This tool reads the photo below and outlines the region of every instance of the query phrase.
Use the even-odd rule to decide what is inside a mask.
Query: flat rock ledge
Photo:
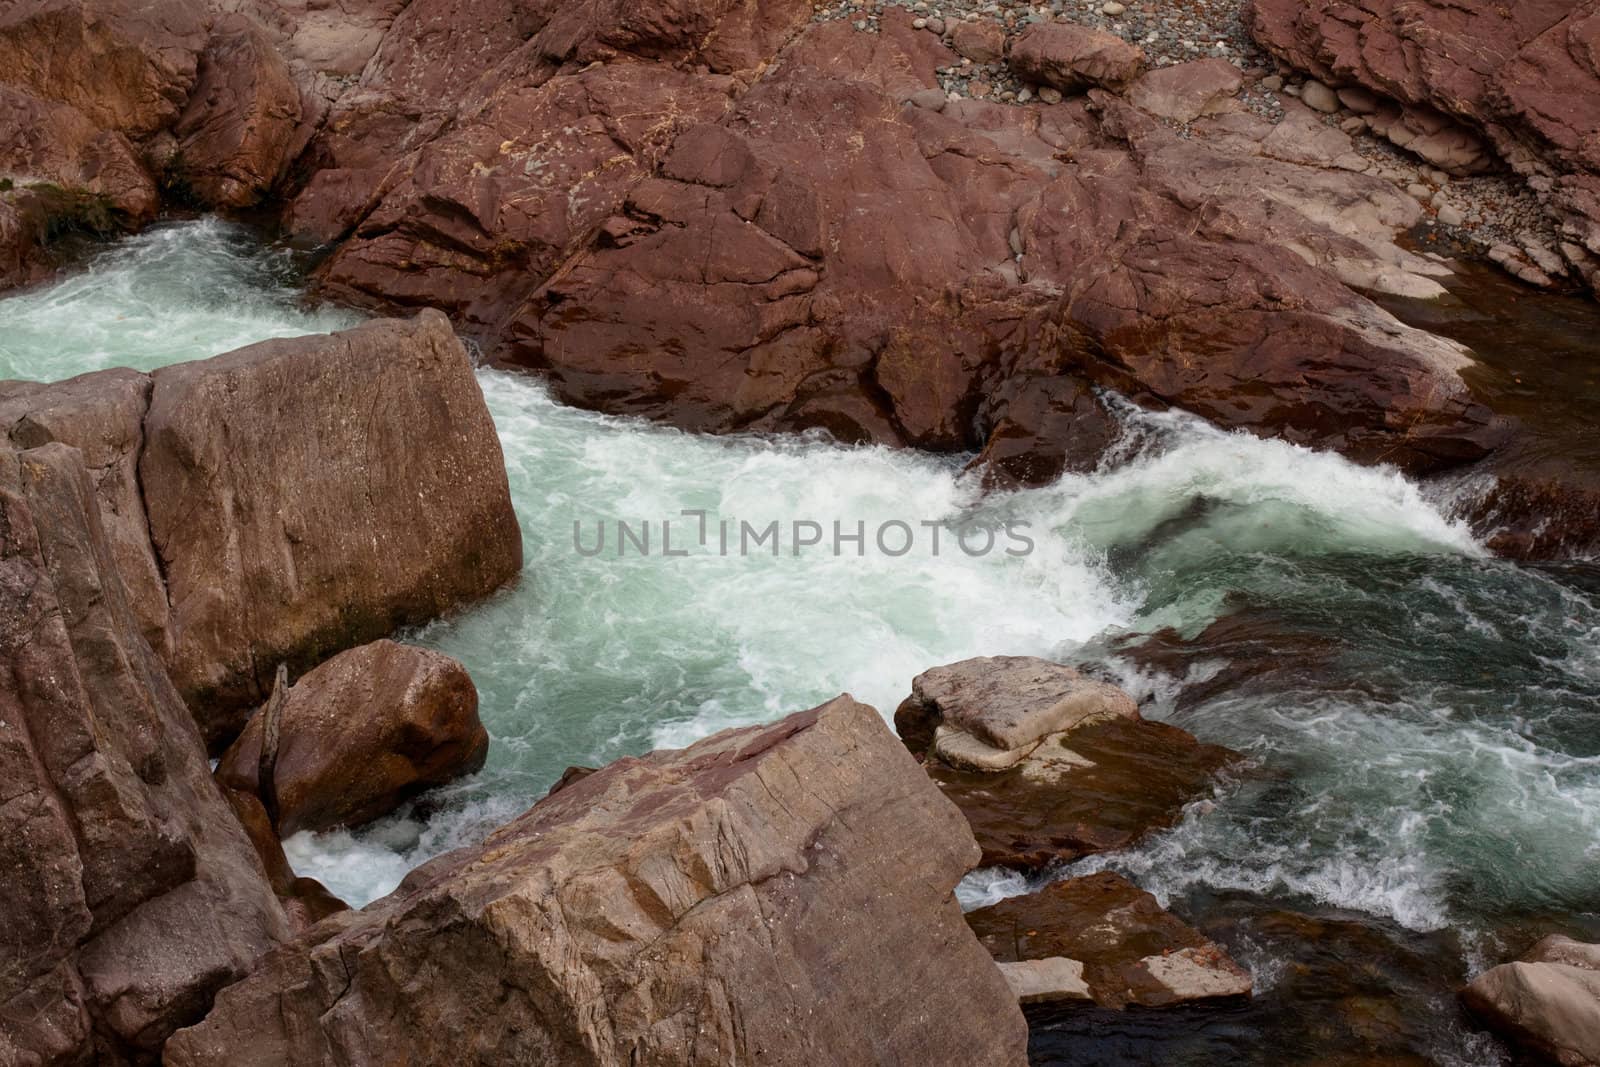
[[[934,781],[967,817],[988,864],[1035,870],[1097,852],[1126,847],[1149,831],[1175,823],[1185,805],[1210,788],[1217,772],[1239,757],[1223,747],[1200,743],[1182,729],[1141,718],[1133,698],[1115,686],[1085,676],[1073,668],[1032,657],[980,657],[926,671],[914,680],[912,693],[895,712],[895,727]]]
[[[1185,1002],[1250,996],[1253,986],[1250,975],[1236,964],[1223,949],[1159,906],[1154,897],[1111,871],[1052,883],[1039,891],[970,912],[967,920],[997,961],[1022,1004],[1082,1000],[1117,1010],[1131,1005],[1162,1007]]]
[[[952,890],[980,854],[958,811],[932,786],[873,709],[843,697],[767,726],[728,731],[684,749],[625,759],[570,782],[477,846],[448,854],[413,872],[395,893],[359,912],[338,914],[271,955],[245,980],[225,990],[204,1022],[173,1037],[163,1052],[171,1066],[287,1067],[389,1063],[394,1049],[406,1049],[412,1062],[467,1064],[845,1064],[1025,1064],[1026,1025],[1009,985],[964,922]]]

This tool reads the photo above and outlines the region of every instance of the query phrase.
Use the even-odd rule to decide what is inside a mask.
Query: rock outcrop
[[[266,959],[253,975],[225,991],[207,1020],[168,1041],[164,1061],[173,1067],[384,1063],[401,1047],[418,1062],[610,1064],[1025,1063],[1026,1026],[1005,981],[964,923],[951,891],[979,854],[958,814],[926,780],[874,711],[843,697],[771,725],[724,732],[688,748],[622,760],[565,786],[477,846],[446,855],[413,872],[395,893],[361,911],[333,918]]]
[[[1103,1007],[1118,1009],[1131,1005],[1162,1007],[1186,1002],[1250,996],[1252,979],[1220,947],[1164,909],[1152,896],[1110,871],[1050,883],[1041,890],[967,913],[967,921],[994,956],[1022,1003],[1091,1000]]]
[[[1563,1067],[1593,1067],[1600,1062],[1600,945],[1585,944],[1557,935],[1543,939],[1519,961],[1497,966],[1478,976],[1460,992],[1468,1008],[1496,1030]]]
[[[114,543],[105,532],[89,468],[77,450],[57,442],[29,448],[0,447],[0,909],[5,915],[0,975],[0,1062],[39,1064],[153,1062],[171,1031],[203,1017],[217,989],[242,976],[260,954],[290,934],[256,853],[211,780],[200,736],[179,695],[145,638],[122,581]]]
[[[482,768],[490,740],[477,715],[478,694],[465,669],[456,661],[433,651],[382,640],[340,653],[306,674],[290,689],[281,707],[273,789],[279,834],[359,825],[388,813],[407,798]],[[229,788],[259,796],[263,730],[262,715],[256,714],[222,758],[216,771],[219,782]]]
[[[373,322],[342,333],[268,342],[225,355],[144,374],[118,369],[54,384],[0,383],[0,431],[21,448],[57,442],[79,448],[91,468],[108,535],[142,631],[163,658],[210,744],[220,752],[266,696],[279,662],[298,675],[338,652],[449,611],[500,587],[521,569],[521,542],[499,443],[465,351],[440,313],[425,312],[415,320]]]
[[[1357,5],[1331,0],[1250,0],[1245,17],[1255,38],[1283,61],[1337,87],[1359,87],[1379,95],[1368,126],[1443,169],[1458,173],[1484,169],[1495,157],[1534,181],[1542,206],[1564,238],[1552,266],[1600,291],[1600,108],[1600,6],[1592,1],[1465,5],[1444,0],[1375,0]]]
[[[1142,719],[1132,699],[1116,687],[1085,677],[1072,668],[1031,657],[981,657],[927,671],[914,680],[912,693],[895,713],[895,727],[930,776],[967,817],[987,864],[1033,869],[1132,844],[1147,831],[1174,823],[1185,805],[1209,787],[1216,773],[1236,756],[1227,749],[1200,743],[1179,728]]]

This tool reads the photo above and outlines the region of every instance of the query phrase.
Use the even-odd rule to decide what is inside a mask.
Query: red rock
[[[1006,41],[1005,31],[996,23],[984,19],[973,22],[958,22],[950,32],[951,45],[958,54],[978,64],[989,64],[998,62],[1004,58]]]
[[[127,139],[119,133],[100,129],[71,105],[50,102],[0,84],[0,172],[18,183],[45,182],[103,201],[123,225],[137,226],[154,218],[159,200],[154,182]]]
[[[1044,22],[1032,25],[1013,42],[1010,57],[1011,68],[1024,80],[1047,85],[1069,92],[1096,86],[1121,90],[1138,77],[1146,63],[1143,51],[1110,33],[1071,23]]]
[[[1185,124],[1200,117],[1237,109],[1239,105],[1235,97],[1243,82],[1242,72],[1230,62],[1222,59],[1207,59],[1147,71],[1129,88],[1128,99],[1134,105],[1159,117]]]
[[[478,697],[470,677],[458,662],[435,652],[382,640],[340,653],[307,673],[290,689],[281,710],[275,776],[277,828],[281,835],[359,825],[385,815],[411,796],[480,769],[490,741],[477,715]],[[249,794],[258,794],[263,720],[258,712],[222,758],[215,774],[223,786]]]
[[[259,955],[290,933],[255,851],[211,782],[203,748],[191,717],[140,630],[121,582],[82,454],[64,444],[52,443],[20,451],[0,445],[0,776],[7,800],[0,808],[0,908],[4,909],[7,951],[0,973],[0,1060],[9,1063],[152,1063],[169,1033],[204,1016],[217,989],[243,975]]]
[[[228,989],[203,1023],[172,1038],[163,1053],[171,1067],[308,1067],[337,1059],[356,1067],[389,1062],[396,1048],[426,1063],[603,1065],[636,1060],[667,1066],[759,1062],[777,1065],[970,1063],[1010,1067],[1025,1064],[1026,1026],[1011,992],[960,916],[952,889],[978,855],[958,813],[931,787],[875,711],[844,697],[773,724],[721,733],[686,749],[625,759],[567,784],[477,846],[450,853],[412,872],[395,893],[356,913],[335,916],[263,962],[252,976]]]
[[[1364,87],[1398,103],[1375,127],[1396,141],[1451,171],[1482,169],[1482,151],[1449,127],[1457,123],[1487,140],[1501,159],[1523,174],[1594,177],[1600,164],[1600,5],[1553,0],[1497,5],[1451,3],[1447,0],[1377,0],[1359,5],[1330,1],[1252,0],[1245,8],[1246,23],[1257,41],[1284,61],[1333,84]],[[1600,227],[1600,205],[1555,199],[1543,204],[1561,229],[1579,237]],[[1572,273],[1592,285],[1600,264],[1600,248],[1585,248]]]
[[[1058,959],[1078,962],[1086,995],[1102,1007],[1118,1009],[1131,1005],[1162,1007],[1191,1001],[1250,996],[1252,980],[1220,947],[1159,906],[1155,898],[1111,871],[1051,883],[1039,891],[966,913],[967,921],[1009,977],[1020,963]],[[1040,990],[1034,1000],[1057,999]]]
[[[5,81],[39,98],[72,105],[98,128],[117,131],[137,140],[158,132],[175,122],[195,82],[199,56],[205,44],[207,24],[205,6],[197,0],[15,0],[0,10],[0,66]]]
[[[260,28],[241,16],[231,16],[219,21],[200,60],[197,80],[186,107],[172,131],[177,142],[168,180],[181,182],[198,201],[212,208],[239,208],[252,206],[274,187],[287,167],[301,115],[301,96],[285,62]]]

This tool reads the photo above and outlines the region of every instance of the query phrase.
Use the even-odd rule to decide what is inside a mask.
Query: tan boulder
[[[275,769],[275,793],[279,834],[359,825],[390,812],[408,797],[480,769],[490,740],[477,715],[478,697],[469,675],[457,661],[433,651],[382,640],[339,653],[302,677],[289,691],[281,711]],[[264,717],[257,713],[222,758],[215,774],[223,786],[258,795]]]
[[[1229,61],[1222,59],[1206,59],[1147,71],[1128,90],[1128,100],[1139,108],[1159,117],[1181,123],[1240,108],[1236,96],[1243,83],[1243,73]]]
[[[1565,937],[1551,936],[1538,943],[1522,960],[1496,966],[1481,974],[1460,992],[1464,1003],[1489,1026],[1562,1067],[1593,1067],[1600,1062],[1600,946],[1581,943]]]
[[[927,782],[874,710],[843,697],[773,724],[724,732],[688,748],[625,759],[567,784],[477,846],[450,853],[413,872],[395,893],[360,912],[331,919],[226,991],[204,1023],[178,1035],[164,1049],[170,1067],[386,1064],[397,1048],[417,1062],[496,1065],[512,1063],[705,1065],[754,1062],[776,1065],[965,1063],[1021,1066],[1025,1061],[1026,1027],[1013,994],[961,917],[952,889],[978,856],[959,815]]]
[[[1030,657],[981,657],[927,671],[914,680],[912,693],[895,712],[895,727],[935,782],[966,816],[988,864],[1033,869],[1132,844],[1150,830],[1172,825],[1189,802],[1210,788],[1217,772],[1238,756],[1219,746],[1203,744],[1176,726],[1143,720],[1132,698],[1114,686],[1085,677],[1070,667]]]

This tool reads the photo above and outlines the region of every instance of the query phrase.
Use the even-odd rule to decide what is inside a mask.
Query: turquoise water
[[[1492,559],[1413,484],[1391,471],[1357,468],[1333,456],[1216,431],[1184,416],[1130,413],[1119,457],[1100,472],[1036,491],[982,498],[955,460],[805,439],[707,438],[561,407],[530,377],[484,368],[478,375],[502,439],[528,557],[521,581],[486,604],[408,636],[462,659],[476,680],[493,745],[485,771],[428,799],[425,819],[399,816],[358,832],[298,836],[286,844],[294,865],[358,904],[390,890],[408,868],[522,811],[570,764],[594,764],[810,706],[845,690],[890,714],[920,669],[975,654],[1040,654],[1100,664],[1147,701],[1146,712],[1251,755],[1252,771],[1142,848],[1087,863],[1118,868],[1175,905],[1207,893],[1237,892],[1291,907],[1341,909],[1398,931],[1461,930],[1464,966],[1494,961],[1516,922],[1578,930],[1600,917],[1600,580],[1592,565],[1532,568]],[[146,367],[213,354],[264,337],[336,329],[354,318],[300,306],[291,261],[215,220],[169,226],[123,243],[62,284],[0,301],[0,377],[58,378],[113,364]],[[924,540],[903,557],[816,552],[724,556],[696,545],[687,557],[585,556],[573,549],[574,521],[590,544],[596,520],[681,520],[684,508],[751,523],[859,521],[1026,523],[1037,544],[1030,555],[930,553]],[[1193,637],[1220,615],[1268,616],[1279,633],[1314,644],[1316,656],[1288,651],[1198,702],[1183,695],[1222,666],[1200,657],[1178,675],[1138,665],[1126,638],[1168,627]],[[1424,1054],[1440,1062],[1480,1063],[1496,1055],[1449,1024],[1436,1029]],[[1275,980],[1271,954],[1245,954],[1265,989]]]

